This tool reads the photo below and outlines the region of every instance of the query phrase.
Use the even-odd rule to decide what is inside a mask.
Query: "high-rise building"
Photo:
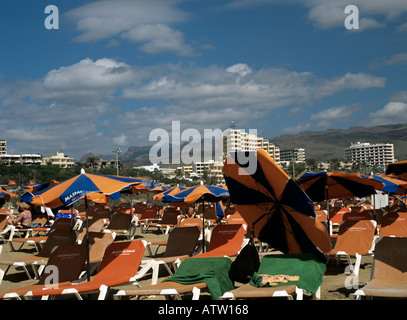
[[[305,162],[305,149],[303,148],[293,148],[295,149],[281,150],[280,151],[280,161],[285,161],[292,162],[290,161],[301,162]]]
[[[259,137],[254,133],[249,130],[249,132],[246,132],[243,130],[236,129],[233,127],[226,129],[223,133],[223,151],[224,159],[229,152],[240,151],[255,151],[261,149],[266,151],[272,158],[277,165],[281,164],[280,163],[280,149],[266,139]]]
[[[359,142],[355,143],[352,143],[351,146],[345,149],[345,158],[353,162],[357,161],[366,163],[373,166],[386,166],[390,163],[395,162],[394,153],[394,145],[389,143],[382,143],[372,144],[364,142],[365,143]]]

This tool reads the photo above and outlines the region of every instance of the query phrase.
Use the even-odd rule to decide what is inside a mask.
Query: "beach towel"
[[[279,283],[273,283],[273,287],[288,285],[293,284],[304,290],[308,294],[315,292],[320,286],[322,284],[323,276],[326,270],[326,264],[317,259],[313,254],[272,254],[263,257],[258,272],[255,273],[250,281],[250,284],[256,287],[263,287],[262,282],[263,278],[262,275],[267,275],[271,276],[276,275],[281,275],[295,277],[288,281],[283,281]]]
[[[180,265],[174,275],[164,280],[163,282],[170,281],[176,282],[182,284],[191,284],[203,282],[206,284],[213,300],[217,300],[219,296],[228,291],[235,289],[228,275],[230,268],[232,262],[230,258],[224,257],[208,257],[206,258],[189,258],[184,260]]]

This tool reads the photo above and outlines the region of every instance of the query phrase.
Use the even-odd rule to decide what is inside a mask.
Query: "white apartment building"
[[[224,180],[222,171],[223,167],[223,162],[217,162],[213,160],[208,160],[210,161],[200,162],[193,162],[192,167],[192,172],[193,172],[199,177],[203,178],[205,174],[206,173],[208,177],[212,179],[214,184],[224,184],[225,182]]]
[[[73,158],[71,158],[65,155],[65,154],[61,152],[57,152],[48,157],[44,157],[42,163],[44,165],[49,163],[53,165],[57,165],[61,167],[62,168],[68,168],[73,166],[74,165]]]
[[[223,133],[223,153],[224,159],[229,152],[240,151],[255,151],[259,149],[265,150],[272,158],[277,165],[280,165],[280,149],[266,139],[257,136],[249,131],[248,133],[242,130],[232,128],[228,128]]]
[[[42,156],[39,154],[24,154],[20,155],[18,154],[9,154],[5,153],[7,154],[0,154],[0,163],[8,165],[15,164],[29,165],[34,164],[41,164],[42,162]]]
[[[298,163],[301,162],[305,162],[305,149],[303,148],[293,148],[295,149],[281,150],[280,151],[280,161],[285,161],[289,162],[294,161]]]
[[[352,143],[351,146],[345,149],[345,158],[353,162],[359,161],[360,162],[364,162],[370,165],[382,166],[385,167],[390,163],[395,162],[394,153],[394,145],[389,143],[384,143],[372,144],[364,142],[359,142],[355,143]]]

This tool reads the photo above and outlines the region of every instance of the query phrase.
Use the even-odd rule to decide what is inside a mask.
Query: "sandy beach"
[[[356,290],[352,288],[346,288],[346,282],[356,286],[354,279],[349,279],[349,274],[344,273],[346,266],[345,262],[338,264],[334,261],[330,261],[327,265],[327,269],[323,279],[321,290],[321,300],[349,300],[349,294]],[[29,280],[21,267],[11,267],[1,283],[0,287],[1,291],[33,284],[38,280]],[[8,244],[2,244],[2,251],[0,256],[0,260],[31,255],[36,254],[35,247],[26,244],[20,251],[12,252]],[[360,269],[359,280],[359,286],[364,285],[370,278],[372,257],[363,257]],[[157,231],[152,229],[145,233],[141,233],[141,228],[137,227],[135,239],[143,239],[149,242],[162,240],[167,238],[167,235],[162,234]],[[140,281],[141,286],[151,284],[151,276],[148,275]],[[160,271],[160,276],[159,281],[167,277],[163,267]],[[0,268],[5,271],[6,265],[1,265]],[[145,258],[149,258],[147,251],[144,254]],[[152,299],[164,299],[161,297],[149,298]],[[304,299],[309,299],[308,297],[304,296]],[[164,251],[161,248],[159,252]],[[210,297],[201,297],[207,299]]]

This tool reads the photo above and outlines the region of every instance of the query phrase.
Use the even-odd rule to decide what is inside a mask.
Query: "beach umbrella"
[[[375,194],[377,190],[381,191],[385,185],[382,182],[364,177],[359,174],[338,172],[328,172],[324,171],[322,172],[314,173],[310,172],[306,173],[294,181],[305,191],[312,201],[317,202],[328,201],[329,199],[348,198],[352,198],[356,197],[361,198],[370,195]],[[327,217],[328,227],[330,218],[328,202],[327,205]]]
[[[10,192],[5,189],[1,187],[0,188],[0,197],[3,198],[8,201],[10,197],[13,198],[18,197],[18,195],[14,193]]]
[[[377,175],[371,175],[370,178],[380,181],[385,185],[382,190],[382,191],[387,193],[402,194],[406,194],[407,188],[407,181],[401,180],[385,174],[381,174]]]
[[[295,180],[311,199],[315,202],[320,202],[328,199],[345,198],[351,198],[356,197],[361,198],[376,193],[376,190],[381,190],[384,186],[382,182],[373,180],[354,173],[330,172],[322,171],[324,172],[312,173],[306,173],[299,178]]]
[[[86,196],[91,193],[97,192],[102,193],[111,197],[116,197],[119,193],[119,192],[128,188],[132,185],[142,183],[140,179],[107,175],[103,175],[87,174],[82,168],[81,174],[35,193],[27,203],[51,208],[55,208],[63,206],[69,207],[82,198],[85,198],[86,224],[86,229],[85,238],[87,250],[87,271],[89,271],[89,265],[88,216],[87,200]],[[89,272],[87,272],[88,281],[89,279]],[[144,182],[149,185],[148,181]]]
[[[401,161],[388,164],[387,169],[386,167],[385,174],[388,175],[392,175],[396,176],[400,179],[405,180],[407,180],[407,160],[403,160],[405,161]]]
[[[220,201],[223,199],[229,198],[229,191],[224,188],[208,185],[199,184],[199,185],[187,188],[186,189],[174,194],[167,194],[162,197],[161,201],[171,203],[174,205],[190,205],[194,204],[198,202],[202,202],[203,206],[203,211],[205,207],[204,204],[206,202],[213,202],[215,203]],[[203,238],[203,242],[205,237],[205,228],[203,228],[202,230]],[[205,227],[204,211],[203,212],[203,224]],[[204,246],[203,247],[203,251],[205,251]]]
[[[213,202],[217,202],[229,197],[229,191],[223,188],[209,185],[200,184],[196,186],[190,187],[175,194],[168,194],[163,196],[161,200],[163,202],[180,203],[190,205],[188,204],[193,204],[199,201]]]
[[[53,185],[54,185],[60,182],[56,180],[52,180],[44,183],[32,183],[24,185],[23,190],[24,188],[24,191],[32,193],[35,193]]]
[[[246,152],[233,152],[227,156],[223,169],[224,176],[230,195],[230,201],[236,208],[251,229],[251,237],[258,237],[262,241],[285,253],[311,253],[325,259],[323,252],[331,251],[331,244],[326,228],[316,217],[312,202],[302,189],[280,168],[264,150]],[[239,160],[246,158],[245,162]]]
[[[170,195],[178,193],[181,191],[185,190],[187,187],[178,186],[174,186],[174,187],[168,189],[164,191],[153,196],[153,200],[156,201],[161,201],[162,197],[168,194]]]

